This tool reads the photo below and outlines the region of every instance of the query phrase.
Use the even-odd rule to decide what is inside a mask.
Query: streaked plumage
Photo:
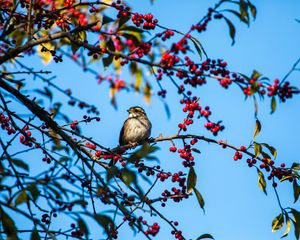
[[[132,144],[137,143],[141,143],[148,139],[150,136],[151,132],[151,128],[152,126],[143,108],[136,106],[127,110],[129,114],[128,118],[127,119],[124,123],[120,133],[119,140],[119,144],[122,145]]]

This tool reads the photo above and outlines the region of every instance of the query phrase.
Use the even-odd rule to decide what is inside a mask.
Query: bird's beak
[[[128,109],[127,112],[130,113],[130,109]]]

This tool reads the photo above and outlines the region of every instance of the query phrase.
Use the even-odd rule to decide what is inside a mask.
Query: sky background
[[[279,239],[283,232],[271,233],[271,221],[281,212],[271,186],[267,187],[268,197],[257,187],[257,173],[255,169],[249,169],[245,161],[234,162],[232,158],[234,151],[223,150],[218,146],[201,142],[198,146],[202,153],[197,156],[195,169],[198,176],[197,186],[205,200],[205,215],[201,210],[194,196],[178,204],[168,202],[167,207],[161,210],[169,219],[179,221],[179,227],[188,239],[195,239],[203,233],[210,233],[218,240],[264,240]],[[296,18],[300,19],[300,1],[286,1],[274,0],[272,1],[253,1],[258,11],[257,18],[248,28],[238,20],[234,20],[237,29],[235,46],[231,46],[227,25],[222,21],[214,21],[209,24],[208,31],[195,37],[200,40],[209,56],[213,58],[223,58],[228,62],[230,70],[244,73],[250,75],[254,68],[271,79],[282,78],[300,56],[300,24],[295,21]],[[145,109],[153,125],[152,136],[155,137],[161,134],[165,136],[172,135],[177,131],[177,125],[186,116],[182,112],[175,89],[170,83],[164,82],[170,91],[166,99],[171,111],[170,120],[165,113],[163,103],[154,96],[150,105],[145,104],[142,96],[135,93],[120,92],[117,96],[118,111],[109,104],[109,92],[106,84],[98,85],[93,76],[83,72],[66,59],[62,64],[51,64],[43,69],[54,71],[57,77],[55,81],[64,89],[72,86],[73,95],[96,105],[100,109],[101,123],[87,126],[83,132],[109,147],[117,146],[120,128],[127,116],[126,109],[133,105],[140,105]],[[216,81],[208,80],[208,84],[194,91],[200,98],[200,106],[210,105],[213,113],[212,120],[223,120],[226,129],[216,138],[226,140],[235,146],[248,145],[252,137],[255,124],[253,100],[244,101],[244,96],[237,87],[233,86],[228,90],[222,89]],[[258,117],[262,124],[262,131],[257,138],[257,142],[266,142],[275,147],[278,153],[277,163],[285,162],[289,166],[294,162],[299,162],[299,156],[300,114],[299,110],[300,96],[296,96],[284,104],[277,104],[277,111],[270,116],[270,100],[260,101]],[[205,14],[214,1],[202,1],[156,0],[152,6],[148,0],[138,1],[128,0],[134,11],[143,13],[152,12],[162,25],[185,32]],[[161,143],[158,154],[162,167],[171,171],[178,169],[182,161],[166,150],[171,143]],[[293,198],[292,186],[288,183],[279,184],[278,189],[283,205],[298,207],[292,204]],[[160,221],[162,227],[156,239],[171,239],[170,229]],[[192,127],[194,134],[212,136],[203,127],[203,121]],[[120,229],[119,239],[132,239],[131,231],[126,227]],[[290,76],[289,80],[293,85],[300,87],[299,72]],[[40,60],[35,57],[27,61],[37,68],[41,68]],[[98,226],[90,222],[90,229],[96,232],[95,239],[100,238],[102,232],[93,230]],[[85,113],[75,110],[69,111],[75,119],[80,117]],[[158,186],[154,191],[152,196],[160,194],[165,186]],[[53,224],[59,226],[66,223],[58,218]],[[158,221],[158,219],[147,217],[148,222]],[[294,239],[293,230],[286,239]],[[154,77],[148,77],[148,81],[154,81]],[[136,239],[143,239],[142,235],[137,235]],[[130,78],[125,73],[122,78]]]

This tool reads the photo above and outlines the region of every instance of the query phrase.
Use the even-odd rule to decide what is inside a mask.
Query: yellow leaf
[[[151,87],[147,82],[146,85],[143,92],[144,92],[144,98],[147,104],[150,104],[151,102],[151,94],[152,90],[151,92]]]
[[[117,75],[120,75],[121,73],[121,67],[120,60],[113,60],[113,62],[116,72]]]
[[[48,51],[53,50],[53,46],[49,43],[45,43],[41,45],[38,45],[38,54],[41,58],[44,65],[47,65],[51,62],[52,58],[52,54]],[[47,49],[47,51],[44,51],[42,52],[43,47]]]
[[[141,69],[137,69],[136,74],[136,79],[134,89],[135,87],[135,91],[139,91],[140,85],[141,87],[142,79],[142,73]]]

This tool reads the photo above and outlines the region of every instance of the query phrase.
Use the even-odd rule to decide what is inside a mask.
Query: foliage
[[[267,195],[267,182],[271,182],[280,207],[280,214],[272,221],[272,231],[280,230],[285,224],[286,229],[282,237],[288,236],[293,223],[295,237],[299,240],[300,226],[300,212],[294,208],[282,206],[276,185],[284,181],[290,182],[296,203],[300,196],[299,175],[300,165],[296,162],[290,167],[274,162],[278,151],[267,143],[259,143],[256,139],[263,127],[257,116],[257,99],[269,98],[272,114],[276,111],[277,102],[285,102],[300,91],[286,80],[297,68],[300,58],[289,72],[282,80],[271,80],[255,70],[249,75],[231,71],[227,62],[222,59],[210,59],[199,39],[214,21],[222,21],[228,26],[230,39],[235,43],[236,28],[232,20],[236,18],[247,26],[256,18],[257,10],[253,3],[248,0],[221,0],[208,10],[206,14],[185,33],[161,25],[153,15],[134,12],[125,2],[60,0],[6,0],[1,2],[0,22],[0,62],[2,71],[0,77],[0,109],[1,134],[0,143],[3,151],[0,157],[0,186],[1,190],[0,205],[1,233],[11,239],[21,238],[22,234],[30,232],[31,239],[71,237],[87,240],[94,230],[88,227],[87,219],[92,219],[102,228],[106,239],[118,239],[118,230],[127,223],[132,231],[151,239],[160,233],[160,223],[148,223],[146,219],[154,214],[158,221],[165,221],[171,229],[173,237],[177,239],[187,239],[188,231],[180,231],[177,221],[170,220],[160,212],[170,200],[178,204],[193,195],[204,212],[205,202],[197,186],[197,177],[194,167],[197,163],[195,155],[200,153],[198,142],[207,142],[234,151],[233,159],[237,161],[247,156],[248,167],[257,169],[259,188]],[[130,146],[118,146],[112,149],[95,141],[81,130],[81,126],[99,122],[100,111],[97,107],[74,96],[71,89],[64,89],[52,81],[51,72],[37,71],[25,61],[32,55],[38,55],[45,66],[51,63],[64,64],[64,59],[69,59],[79,68],[94,75],[99,83],[108,83],[112,106],[118,107],[117,96],[120,91],[128,90],[142,94],[149,104],[153,95],[163,100],[167,94],[165,78],[175,86],[185,117],[178,125],[178,130],[175,135],[152,138],[145,144],[139,143],[137,149],[131,151]],[[255,102],[256,124],[250,145],[238,147],[215,138],[224,128],[222,121],[214,120],[210,106],[201,106],[196,90],[207,83],[207,79],[216,80],[225,90],[236,84],[246,98],[251,98]],[[157,162],[160,152],[159,143],[172,142],[170,152],[182,159],[182,168],[175,172],[163,170]],[[51,222],[61,214],[73,220],[72,225],[59,229],[52,228]],[[204,128],[215,137],[210,138],[193,134],[189,126],[202,121]],[[32,222],[32,228],[21,231],[11,215],[17,214]],[[76,107],[86,112],[82,119],[76,120],[65,112],[65,105]],[[32,157],[41,159],[47,167],[35,170],[36,165],[25,161],[27,152]],[[173,187],[155,195],[153,191],[157,185],[172,181]],[[32,76],[41,83],[41,87],[33,88],[27,77]],[[133,82],[122,80],[123,71],[128,71],[134,80]],[[212,235],[205,233],[196,239],[214,239]],[[67,98],[67,104],[57,97],[58,92]],[[151,186],[147,190],[139,181],[147,181]],[[36,98],[29,98],[27,92],[33,93]],[[154,83],[160,88],[155,94]],[[22,110],[15,112],[16,105]],[[20,115],[25,110],[29,115]],[[99,213],[98,205],[104,210]],[[149,71],[152,77],[146,77]],[[166,111],[170,114],[166,103]],[[100,63],[103,70],[99,71]]]

